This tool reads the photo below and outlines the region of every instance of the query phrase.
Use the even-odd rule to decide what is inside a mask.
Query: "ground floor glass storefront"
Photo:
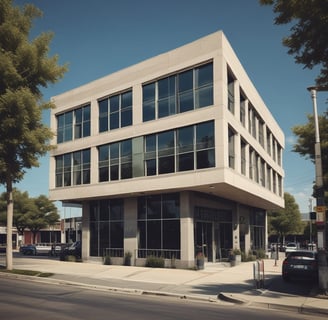
[[[106,255],[123,258],[125,253],[130,251],[136,259],[144,259],[150,256],[156,256],[168,259],[176,259],[189,266],[199,252],[203,253],[206,260],[210,262],[225,261],[233,248],[239,248],[248,254],[249,250],[256,250],[265,248],[265,232],[266,214],[264,210],[248,207],[239,206],[234,203],[211,197],[210,198],[190,192],[184,194],[183,198],[181,193],[172,193],[142,196],[135,198],[96,200],[89,203],[89,255],[93,257],[102,257]],[[185,211],[181,214],[182,207]],[[182,199],[186,202],[181,203]]]

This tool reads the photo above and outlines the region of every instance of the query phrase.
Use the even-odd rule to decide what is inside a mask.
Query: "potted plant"
[[[124,259],[124,265],[127,266],[131,266],[131,261],[132,253],[130,251],[126,251],[128,252],[125,252]]]
[[[204,254],[202,252],[198,252],[196,256],[196,264],[197,270],[199,270],[204,269],[204,265],[205,259]]]
[[[232,249],[229,255],[229,259],[231,266],[235,266],[240,264],[241,262],[241,250],[237,248]]]

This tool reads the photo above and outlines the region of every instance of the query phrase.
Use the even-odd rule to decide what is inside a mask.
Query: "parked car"
[[[303,250],[298,250],[290,252],[284,260],[282,266],[282,274],[283,280],[288,281],[291,277],[295,277],[318,278],[318,267],[317,254],[315,251]]]
[[[76,260],[77,259],[81,259],[81,242],[79,241],[77,241],[68,246],[63,248],[60,254],[60,260],[64,261],[68,260],[69,255],[70,256],[74,256]]]
[[[35,245],[31,244],[27,244],[25,245],[21,245],[19,250],[20,252],[21,253],[25,255],[36,255],[37,251]]]
[[[285,250],[285,254],[286,256],[291,252],[298,250],[298,246],[297,243],[293,242],[290,242],[286,244]]]

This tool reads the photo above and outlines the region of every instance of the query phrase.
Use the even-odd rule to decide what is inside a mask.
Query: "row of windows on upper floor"
[[[98,160],[99,182],[120,180],[143,176],[148,176],[214,167],[215,163],[214,121],[210,121],[194,125],[149,135],[98,146]],[[60,155],[55,157],[56,163],[56,187],[84,184],[90,184],[90,149]]]
[[[247,97],[243,90],[239,86],[239,118],[241,123],[245,128],[247,121],[248,132],[254,137],[273,159],[275,161],[281,166],[281,158],[282,148],[268,127],[265,126],[265,123]],[[235,114],[235,104],[237,98],[235,92],[235,86],[236,78],[229,69],[228,71],[228,109],[231,113]],[[247,108],[247,114],[245,113]]]
[[[98,146],[98,182],[102,182],[129,179],[134,177],[160,175],[170,173],[202,169],[215,167],[215,154],[214,121],[206,122],[149,135]],[[86,184],[90,184],[90,148],[80,151],[56,156],[56,187]],[[254,148],[249,147],[249,157],[246,156],[246,143],[243,139],[240,146],[241,150],[241,173],[246,176],[247,161],[249,170],[248,177],[263,186],[276,193],[278,183],[278,194],[281,195],[282,189],[282,178],[255,152]],[[235,145],[229,130],[229,167],[235,169]]]
[[[196,109],[213,105],[213,64],[212,62],[143,85],[142,89],[143,93],[143,121],[145,122]],[[98,100],[99,114],[99,133],[132,125],[132,89],[128,91]],[[60,143],[89,136],[91,132],[91,125],[90,104],[85,106],[57,115],[57,143]],[[264,121],[260,119],[254,107],[249,103],[248,122],[249,132],[258,140],[264,149]],[[281,148],[267,127],[267,151],[281,166]],[[227,79],[228,93],[228,101],[227,106],[230,111],[234,113],[234,78],[228,69]],[[245,127],[245,103],[242,102],[247,99],[240,89],[240,121]]]

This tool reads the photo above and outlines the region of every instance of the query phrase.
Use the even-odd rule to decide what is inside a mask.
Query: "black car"
[[[69,257],[74,257],[76,261],[81,259],[81,242],[79,241],[77,241],[63,248],[60,254],[60,260],[65,261],[69,260]]]
[[[317,252],[308,250],[298,250],[289,252],[287,256],[284,260],[282,266],[282,276],[285,281],[288,281],[291,277],[314,278],[318,278],[318,269]]]

